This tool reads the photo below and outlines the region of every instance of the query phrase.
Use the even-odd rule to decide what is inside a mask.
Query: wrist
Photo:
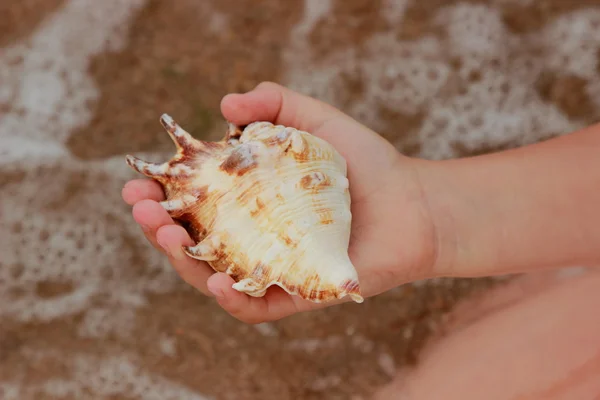
[[[428,271],[430,278],[450,275],[456,260],[457,243],[455,214],[460,213],[447,186],[448,176],[449,172],[446,167],[448,161],[417,160],[418,165],[416,169],[418,179],[421,189],[423,202],[431,228],[432,233],[430,242],[432,256]]]
[[[400,221],[394,220],[394,226],[400,227],[402,235],[391,235],[395,237],[393,249],[393,270],[394,280],[400,284],[412,281],[432,278],[445,275],[454,261],[453,234],[455,230],[452,225],[453,218],[449,212],[451,196],[443,184],[446,172],[444,163],[399,155],[390,181],[398,183],[390,194],[394,200],[392,210],[398,207],[397,199],[402,198],[407,202],[403,206],[406,210],[396,214],[401,217]],[[396,241],[401,237],[401,245]]]
[[[600,148],[600,129],[591,129],[516,149],[476,157],[439,161],[427,161],[422,163],[420,179],[436,238],[435,262],[432,268],[432,276],[474,277],[500,275],[579,265],[590,265],[600,263],[600,253],[596,244],[600,241],[600,231],[597,227],[600,212],[597,206],[600,202],[600,176],[597,153]]]

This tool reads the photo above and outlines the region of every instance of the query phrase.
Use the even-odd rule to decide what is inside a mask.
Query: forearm
[[[478,276],[530,271],[537,269],[600,263],[600,124],[562,137],[512,150],[476,157],[430,163],[426,170],[423,185],[437,233],[437,273],[450,276]]]

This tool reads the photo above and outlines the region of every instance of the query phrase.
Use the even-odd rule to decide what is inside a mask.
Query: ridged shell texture
[[[206,262],[216,271],[225,272],[235,280],[234,289],[256,297],[263,296],[270,285],[278,285],[290,294],[315,302],[326,302],[347,296],[359,303],[363,301],[356,271],[348,255],[351,221],[349,184],[345,160],[329,143],[307,132],[267,122],[254,122],[242,128],[230,123],[224,138],[218,142],[204,142],[195,139],[167,115],[162,115],[161,122],[177,146],[177,154],[165,164],[152,164],[127,155],[127,163],[135,170],[157,181],[162,185],[166,198],[161,204],[175,220],[183,225],[197,245],[183,248],[189,256]]]

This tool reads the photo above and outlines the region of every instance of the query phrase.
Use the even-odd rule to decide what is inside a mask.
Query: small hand
[[[350,257],[358,272],[363,297],[373,296],[413,279],[426,278],[431,271],[435,260],[435,234],[420,184],[418,162],[403,156],[383,138],[333,107],[273,83],[261,83],[256,89],[244,94],[231,94],[224,97],[221,104],[221,111],[226,119],[239,125],[262,120],[293,127],[321,137],[333,145],[347,159],[352,205],[352,231],[349,250]],[[143,227],[147,239],[158,249],[166,253],[171,263],[183,279],[206,295],[215,297],[219,304],[233,316],[247,323],[257,323],[279,319],[289,315],[347,301],[347,299],[332,303],[316,304],[288,294],[279,287],[272,286],[262,298],[254,298],[232,289],[233,279],[224,273],[216,273],[206,263],[192,259],[183,253],[180,246],[194,244],[185,230],[174,222],[168,214],[157,202],[165,198],[159,185],[152,180],[131,180],[123,189],[123,199],[132,206],[134,219]]]

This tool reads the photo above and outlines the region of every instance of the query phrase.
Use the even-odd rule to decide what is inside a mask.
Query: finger
[[[164,225],[158,229],[156,236],[158,244],[163,248],[167,255],[171,264],[183,280],[200,291],[206,296],[213,297],[213,294],[208,290],[206,282],[211,275],[214,274],[214,270],[206,263],[202,261],[196,260],[186,255],[183,251],[182,246],[190,246],[195,244],[185,229],[178,225]]]
[[[210,291],[214,294],[217,301],[222,308],[234,317],[245,323],[252,324],[277,320],[303,310],[299,307],[294,298],[278,287],[271,287],[264,297],[252,297],[246,294],[233,289],[232,286],[235,282],[231,277],[224,273],[216,273],[209,278],[207,283]],[[308,309],[305,303],[303,309]]]
[[[238,125],[244,125],[256,121],[267,121],[292,127],[302,130],[313,131],[330,119],[345,115],[333,106],[291,90],[271,82],[263,82],[252,91],[242,94],[230,94],[225,96],[221,103],[221,110],[224,118]]]
[[[122,190],[122,197],[125,202],[130,205],[133,205],[138,202],[145,199],[150,199],[158,202],[164,200],[165,198],[163,190],[157,182],[149,179],[134,179],[136,180],[131,180],[126,183]]]
[[[162,252],[165,252],[156,240],[156,233],[159,228],[165,225],[174,225],[175,223],[164,208],[160,204],[153,200],[146,199],[138,202],[133,206],[132,214],[135,220],[141,227],[148,241],[157,249]]]

